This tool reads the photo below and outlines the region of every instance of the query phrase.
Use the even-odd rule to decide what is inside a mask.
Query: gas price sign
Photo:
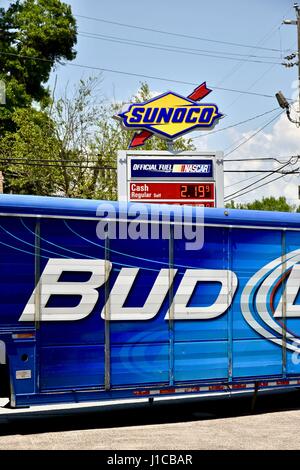
[[[120,151],[118,157],[118,199],[135,202],[179,204],[184,204],[208,207],[223,207],[223,155],[220,151],[215,153],[207,152],[202,154],[198,152],[189,152],[176,154],[172,152],[146,151]]]
[[[162,182],[154,183],[130,182],[130,201],[143,201],[147,202],[154,201],[171,201],[181,203],[191,202],[196,203],[204,201],[209,202],[209,206],[215,206],[215,183],[213,182],[206,183],[176,182]]]

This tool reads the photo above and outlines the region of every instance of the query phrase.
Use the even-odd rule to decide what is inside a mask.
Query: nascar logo
[[[210,173],[211,169],[211,164],[171,164],[167,165],[157,164],[133,164],[133,170],[136,171],[140,170],[143,171],[174,173]]]
[[[118,114],[116,117],[121,120],[125,128],[130,130],[135,129],[145,129],[140,133],[134,135],[130,145],[131,148],[144,144],[146,140],[154,134],[166,139],[172,140],[186,133],[196,129],[202,129],[213,128],[214,126],[223,115],[219,113],[217,105],[213,104],[198,104],[200,100],[212,91],[206,87],[205,82],[198,87],[187,98],[170,91],[156,97],[146,102],[142,103],[131,104],[126,112]]]
[[[179,172],[186,173],[209,173],[210,171],[210,165],[200,164],[188,165],[190,164],[176,165],[176,163],[173,167],[172,172],[181,173]]]

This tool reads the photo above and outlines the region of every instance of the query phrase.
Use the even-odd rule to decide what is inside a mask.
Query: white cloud
[[[280,168],[292,155],[300,155],[300,129],[288,120],[284,113],[273,126],[270,130],[262,131],[228,156],[228,161],[241,158],[247,160],[247,163],[237,162],[225,165],[226,169],[240,170],[268,169]],[[264,185],[260,188],[252,191],[240,197],[232,196],[232,198],[238,202],[248,202],[264,197],[275,196],[273,197],[285,196],[289,203],[298,205],[298,184],[300,186],[299,175],[289,175],[269,184],[267,182],[281,175],[276,173],[269,178],[268,177],[247,189],[252,189],[260,185]],[[225,195],[229,195],[240,189],[244,188],[259,179],[265,177],[265,173],[254,173],[225,173]],[[255,129],[240,134],[236,129],[231,129],[228,134],[233,144],[240,139],[250,137],[255,131]],[[277,157],[283,164],[270,161],[263,162],[255,161],[250,161],[251,158],[269,157]],[[300,162],[295,157],[291,164],[282,169],[285,171],[291,171],[300,167]],[[239,184],[233,184],[239,181],[242,182]]]

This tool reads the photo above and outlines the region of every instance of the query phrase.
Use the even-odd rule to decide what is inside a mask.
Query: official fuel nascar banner
[[[134,178],[167,178],[165,177],[192,178],[198,177],[205,178],[209,178],[213,177],[213,164],[212,160],[186,159],[178,160],[162,159],[158,161],[146,159],[135,158],[131,159],[130,166],[131,177]]]

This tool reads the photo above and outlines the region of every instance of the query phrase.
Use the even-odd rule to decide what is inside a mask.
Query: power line
[[[101,67],[92,66],[69,62],[65,63],[59,62],[60,65],[64,65],[81,68],[93,70],[97,70],[103,72],[114,73],[118,74],[138,77],[157,80],[195,86],[199,85],[199,83],[179,80],[172,78],[167,78],[150,75],[136,73]],[[241,90],[234,89],[221,87],[217,87],[213,85],[210,85],[213,89],[251,95],[274,99],[274,96],[266,94],[254,92],[249,92]],[[29,60],[35,60],[47,62],[53,62],[51,60],[38,57],[33,57],[20,54],[4,52],[0,51],[0,55],[4,55],[18,57]]]
[[[254,180],[252,179],[257,178],[258,175],[254,175],[254,176],[247,178],[244,179],[236,182],[232,184],[225,186],[224,185],[224,189],[231,188],[229,187],[235,186],[244,182],[247,181]]]
[[[280,52],[280,49],[270,48],[238,43],[234,42],[222,41],[214,39],[207,38],[190,35],[157,29],[145,27],[129,24],[108,20],[102,18],[98,18],[82,15],[73,15],[77,17],[104,23],[111,24],[128,28],[136,29],[150,32],[154,32],[162,34],[171,36],[198,40],[215,43],[228,45],[233,46],[249,48],[253,48],[277,52]]]
[[[239,193],[253,186],[271,176],[275,173],[284,168],[290,164],[293,157],[291,157],[291,159],[286,163],[276,170],[273,170],[270,174],[258,179],[258,180],[251,184],[234,192],[229,195],[225,196],[225,198],[226,200],[235,196]],[[297,157],[297,162],[299,158],[300,157]],[[256,189],[255,187],[254,189]]]
[[[297,171],[287,172],[272,180],[264,183],[260,185],[259,186],[241,193],[234,197],[236,198],[241,197],[241,196],[250,192],[258,189],[261,187],[271,183],[286,176],[290,174],[298,174],[299,172],[300,167],[298,167]],[[228,200],[226,197],[225,202],[228,202],[229,199]]]
[[[277,107],[265,112],[242,121],[236,123],[229,126],[225,127],[199,135],[200,136],[193,137],[193,140],[196,140],[206,136],[214,134],[243,124],[251,121],[263,116],[271,113],[277,110],[278,110],[278,105]]]
[[[280,116],[285,110],[282,110],[282,111],[260,128],[254,133],[242,142],[232,150],[223,156],[226,157],[235,151],[243,145],[249,141],[253,138],[260,132],[268,126]],[[232,145],[228,147],[228,148],[232,147],[233,143]]]
[[[290,163],[293,158],[300,158],[300,155],[291,155],[289,156],[281,156],[281,158],[285,158],[288,160],[282,161],[277,157],[249,157],[242,159],[238,159],[228,160],[223,163],[242,162],[246,163],[250,161],[275,161],[281,164]],[[96,159],[81,160],[81,162],[77,159],[45,159],[39,158],[34,161],[45,163],[43,162],[57,163],[83,163],[87,164],[89,163],[94,164],[92,163],[98,164],[100,160]],[[20,158],[0,157],[0,161],[6,162],[15,161],[28,161],[28,158]],[[116,167],[108,166],[101,166],[102,169],[116,169]],[[268,170],[271,171],[273,170]]]
[[[81,162],[77,159],[43,159],[39,158],[34,160],[35,161],[45,163],[43,162],[58,163],[75,163],[79,164],[80,163],[86,164],[93,163],[98,164],[100,160],[87,160],[83,161],[83,159]],[[26,158],[8,158],[2,157],[0,160],[1,161],[7,162],[12,161],[28,161],[28,159]],[[100,168],[105,169],[116,169],[116,167],[113,167],[103,166]]]
[[[276,24],[257,44],[257,45],[261,45],[266,43],[266,41],[270,39],[278,28],[278,23],[276,23]],[[247,91],[249,91],[267,74],[276,66],[272,65],[269,67],[253,82],[251,84],[247,89]],[[235,73],[245,65],[245,63],[240,62],[239,66],[236,64],[225,77],[222,81],[217,84],[222,83]],[[240,99],[242,95],[238,95],[238,96],[234,98],[234,100],[225,108],[228,109],[232,106],[236,104]],[[280,42],[280,49],[281,59],[282,57],[282,45]],[[286,11],[285,15],[286,14],[291,10],[290,6]],[[280,29],[282,21],[282,16],[280,19],[280,23],[279,28]]]
[[[96,39],[121,44],[132,46],[148,48],[149,49],[159,50],[178,53],[191,55],[196,56],[203,56],[205,57],[231,60],[240,62],[244,61],[247,62],[265,64],[282,65],[282,62],[274,62],[263,60],[258,60],[254,58],[236,57],[217,55],[210,53],[197,52],[189,50],[182,50],[173,46],[168,46],[156,44],[151,46],[151,43],[145,43],[123,39],[117,39],[117,38],[94,35],[91,33],[81,33],[80,36],[92,39]],[[272,57],[270,59],[276,59],[278,58]],[[277,59],[280,60],[280,58]]]
[[[257,161],[269,161],[271,160],[281,164],[282,165],[280,168],[273,170],[270,174],[263,178],[258,180],[253,183],[252,184],[240,189],[226,197],[231,197],[248,188],[256,184],[267,177],[271,176],[275,173],[283,173],[281,170],[287,165],[291,164],[293,158],[294,158],[298,159],[295,161],[298,161],[300,157],[299,155],[292,155],[294,156],[284,157],[289,159],[285,161],[286,162],[281,161],[277,158],[273,157],[255,158],[250,160]],[[227,186],[224,188],[228,188],[234,186],[243,182],[252,180],[258,176],[259,175],[254,175],[254,176],[242,180]],[[247,162],[248,160],[241,159],[237,159],[233,161],[240,162]],[[298,171],[293,171],[289,172],[289,174],[293,174],[293,172],[297,173]],[[284,158],[283,156],[280,158]],[[256,172],[260,172],[259,170]],[[229,161],[226,162],[229,163]],[[246,170],[245,173],[247,172]],[[235,196],[238,197],[240,196]]]
[[[299,155],[293,155],[291,156],[271,157],[254,157],[254,158],[247,156],[244,158],[235,159],[225,160],[224,163],[241,162],[256,161],[275,161],[281,164],[283,164],[292,159],[290,158],[296,157],[300,157]],[[283,161],[279,159],[284,159],[282,158],[287,158],[288,160]]]
[[[247,89],[247,91],[250,91],[259,81],[275,67],[275,64],[274,64],[269,67],[253,82],[251,84]],[[226,111],[230,108],[237,102],[241,99],[241,96],[236,96],[233,101],[229,103],[230,104],[226,107]],[[245,64],[241,64],[241,66],[243,65]]]
[[[230,172],[238,173],[240,172],[247,173],[251,172],[256,173],[254,176],[249,177],[226,186],[224,186],[224,190],[225,189],[247,182],[245,181],[250,181],[256,178],[257,178],[258,174],[257,173],[265,172],[270,172],[273,170],[240,170],[242,171],[237,170],[233,170]],[[277,161],[275,162],[282,164],[287,162],[280,161],[278,158],[272,157],[265,157],[263,158],[256,158],[238,159],[227,161],[225,159],[224,163],[238,162],[242,162],[246,163],[249,161]],[[289,164],[293,157],[294,156],[289,156],[287,161]],[[274,170],[275,173],[282,173],[279,168],[278,170]],[[242,191],[246,188],[241,188],[236,192]],[[224,170],[224,173],[229,171],[228,170]],[[257,181],[253,183],[256,185]]]
[[[97,166],[79,165],[74,164],[72,165],[60,165],[57,163],[46,163],[31,161],[30,162],[26,161],[22,161],[10,160],[8,161],[0,160],[0,165],[5,165],[10,166],[8,165],[35,166],[45,168],[49,167],[58,168],[69,168],[73,169],[92,170],[108,170],[117,171],[117,167],[101,167]],[[268,173],[272,170],[268,169],[263,170],[224,170],[224,173]],[[283,173],[278,171],[274,171],[274,173]],[[255,177],[258,175],[254,176]]]
[[[248,193],[285,176],[290,175],[298,174],[300,167],[294,170],[287,172],[280,171],[285,167],[290,164],[290,161],[278,169],[274,170],[269,174],[263,177],[251,184],[225,197],[225,203],[233,197],[237,198]],[[24,159],[9,159],[9,161],[0,159],[0,164],[12,165],[33,166],[44,168],[57,168],[61,165],[50,163],[45,164],[42,160],[34,162],[33,161],[29,162]],[[63,168],[79,169],[84,171],[87,170],[112,170],[117,171],[116,167],[91,166],[75,165],[76,164],[71,165],[63,165]],[[276,173],[281,173],[280,176],[270,181],[266,182],[261,185],[251,189],[248,188],[255,185],[259,182],[271,176]],[[241,172],[245,173],[258,172],[270,172],[270,170],[225,170],[225,172],[234,172],[236,173]],[[252,177],[247,179],[254,179]],[[51,160],[45,160],[51,162]],[[89,161],[84,163],[90,163]],[[257,178],[257,175],[253,176]],[[293,158],[292,156],[290,160]],[[246,191],[244,190],[249,189]]]
[[[234,193],[230,195],[225,198],[225,202],[227,202],[231,199],[233,195],[237,198],[241,196],[268,184],[288,175],[299,174],[300,167],[296,168],[298,169],[287,172],[280,172],[279,169],[274,171],[269,175],[267,175],[254,183]],[[83,167],[82,165],[64,165],[64,168],[69,167],[73,169],[90,170],[112,170],[116,171],[117,169],[114,167],[91,167],[87,166]],[[24,166],[35,166],[45,168],[57,167],[60,165],[54,164],[55,165],[49,164],[30,162],[14,162],[13,165],[17,165],[18,164]],[[271,176],[271,174],[278,173],[283,173],[280,176],[253,188],[246,191],[243,190],[249,188],[256,184],[260,181]],[[248,170],[247,172],[255,171],[253,170]],[[0,165],[2,162],[0,159]],[[266,170],[263,171],[266,172]]]
[[[241,173],[245,174],[250,173],[269,173],[271,172],[273,174],[277,173],[286,174],[286,172],[283,172],[278,169],[274,170],[270,169],[262,169],[258,170],[224,170],[224,173]],[[245,181],[252,179],[258,176],[259,175],[256,175],[252,177],[244,180]],[[258,182],[256,182],[252,184],[256,184]],[[236,192],[243,190],[241,189]],[[298,173],[298,171],[294,171],[297,173]]]
[[[257,42],[256,46],[261,46],[266,43],[266,41],[270,39],[275,32],[278,27],[278,21],[275,26],[266,34],[265,34],[261,40]],[[244,63],[238,63],[240,64],[235,64],[231,70],[226,75],[218,84],[218,85],[222,83],[226,80],[231,76],[236,73],[239,69],[243,67]],[[291,7],[290,6],[286,12],[287,13],[290,11]],[[280,51],[282,54],[282,49],[280,45]],[[280,18],[280,25],[281,23],[281,19],[283,18]],[[255,85],[251,85],[250,88],[253,86]]]
[[[275,65],[274,64],[269,67],[253,82],[252,83],[247,89],[247,91],[250,91],[259,81],[275,67]],[[227,107],[226,109],[230,108],[233,104],[234,105],[238,100],[239,102],[240,96],[239,96],[233,100]],[[241,67],[245,64],[241,63]]]
[[[228,80],[228,78],[235,74],[235,73],[245,65],[245,62],[251,62],[250,60],[251,54],[248,55],[249,60],[244,61],[239,61],[239,63],[234,65],[221,81],[219,82],[220,84],[227,80]],[[260,43],[264,43],[266,40],[265,41],[261,40],[258,44]],[[251,84],[250,89],[252,86]],[[274,67],[274,64],[273,65]]]
[[[293,157],[291,157],[290,160],[283,165],[279,168],[275,170],[272,170],[269,175],[267,175],[259,179],[253,183],[233,193],[228,196],[225,197],[231,197],[233,196],[241,191],[243,191],[265,179],[271,176],[276,172],[283,170],[286,166],[290,165],[291,162]],[[297,157],[297,162],[299,158],[300,157]]]
[[[223,188],[225,189],[238,185],[247,181],[254,180],[252,179],[257,178],[258,175],[254,175],[254,176],[249,177],[226,186]],[[274,160],[280,163],[284,163],[282,162],[281,162],[276,158],[271,158],[267,157],[269,158],[264,158],[250,159],[252,160],[256,160],[260,161],[265,160]],[[263,172],[266,170],[254,170],[252,171],[257,173],[261,172]],[[275,170],[276,173],[284,173],[278,170]],[[241,159],[237,159],[239,160],[233,160],[236,161],[244,161]],[[246,188],[242,188],[238,191],[244,191],[242,190]],[[248,173],[249,171],[245,170],[244,173]],[[292,157],[289,157],[289,161],[290,161]],[[295,174],[299,173],[297,172],[299,171],[295,171]],[[268,170],[267,172],[268,172],[272,170]],[[223,171],[226,172],[226,171],[227,170]]]
[[[164,47],[170,48],[176,51],[182,51],[201,52],[217,54],[222,54],[242,57],[246,58],[250,57],[264,59],[276,59],[281,60],[281,57],[277,56],[265,56],[252,54],[232,52],[221,51],[215,50],[211,50],[195,48],[179,46],[175,45],[158,43],[146,41],[142,41],[115,36],[111,36],[102,34],[85,31],[79,31],[78,36],[89,37],[92,39],[119,41],[125,42],[134,45],[146,45]]]
[[[85,170],[88,169],[93,170],[97,169],[98,170],[112,170],[116,171],[118,169],[115,167],[91,166],[90,166],[83,164],[79,164],[67,165],[69,164],[60,165],[57,163],[45,163],[44,164],[42,160],[36,162],[32,161],[28,162],[27,160],[23,159],[13,159],[5,160],[0,159],[0,164],[4,165],[13,165],[34,166],[43,167],[48,168],[46,167],[51,167],[60,168],[58,167],[67,168],[71,168],[75,169],[77,168]]]
[[[87,161],[80,163],[75,160],[71,160],[67,161],[66,160],[67,164],[63,164],[64,161],[58,160],[44,160],[40,159],[32,161],[28,161],[27,159],[23,158],[10,158],[8,159],[0,158],[0,165],[20,165],[29,166],[65,168],[82,169],[88,169],[92,170],[96,169],[103,170],[110,170],[117,171],[117,167],[113,166],[97,166],[98,161]],[[271,172],[271,174],[276,173],[283,173],[279,169],[273,170],[269,169],[253,170],[247,170],[224,170],[225,173],[267,173]],[[92,164],[96,164],[96,166],[89,166]],[[71,166],[71,162],[74,162]]]

